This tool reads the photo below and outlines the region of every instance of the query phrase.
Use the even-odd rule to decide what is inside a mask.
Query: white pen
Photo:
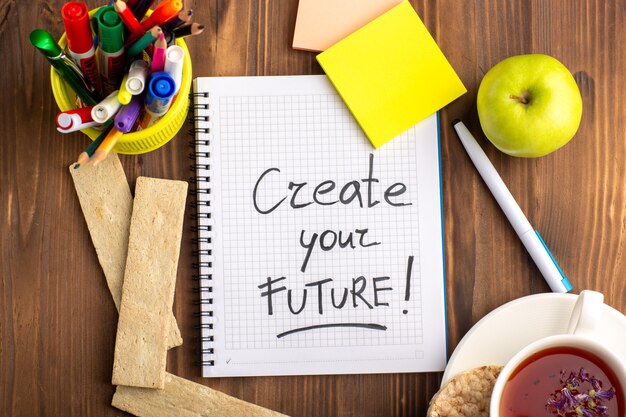
[[[539,269],[553,292],[565,293],[572,290],[572,286],[553,257],[538,231],[534,230],[519,206],[484,152],[462,121],[454,120],[453,126],[472,161],[524,245]]]

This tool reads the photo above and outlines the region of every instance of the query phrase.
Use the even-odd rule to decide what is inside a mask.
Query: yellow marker
[[[120,88],[118,92],[118,101],[123,105],[129,104],[132,98],[132,95],[128,90],[126,86],[128,78],[128,73],[127,73],[122,80]]]
[[[114,126],[97,149],[94,154],[92,161],[94,167],[98,165],[101,161],[105,160],[116,144],[119,139],[123,134],[116,128]]]
[[[437,111],[467,91],[419,17],[409,2],[404,1],[316,56],[322,67],[375,148],[382,145]]]

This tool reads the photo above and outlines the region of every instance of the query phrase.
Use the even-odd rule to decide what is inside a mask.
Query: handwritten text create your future
[[[355,205],[364,209],[370,209],[380,204],[385,204],[396,209],[414,204],[406,199],[407,186],[399,181],[384,187],[374,175],[374,154],[370,154],[368,176],[359,180],[352,180],[340,186],[332,180],[327,180],[314,184],[303,182],[289,182],[287,187],[289,193],[268,204],[262,194],[269,187],[264,183],[282,171],[276,167],[271,167],[262,172],[256,181],[252,195],[254,208],[260,215],[271,216],[281,205],[296,210],[303,209],[309,206]],[[266,301],[268,315],[274,315],[274,303],[285,302],[291,314],[298,315],[308,308],[316,308],[320,315],[325,314],[324,301],[330,299],[330,303],[334,309],[355,308],[374,309],[380,307],[390,307],[385,295],[395,290],[391,287],[390,276],[365,277],[361,276],[354,277],[349,285],[338,290],[333,284],[333,278],[326,278],[306,283],[305,288],[294,295],[294,290],[286,287],[287,277],[267,277],[265,282],[258,286],[261,295]],[[319,248],[323,252],[351,249],[361,250],[386,244],[370,237],[368,227],[350,230],[323,230],[315,231],[301,230],[299,240],[303,253],[300,271],[305,274],[314,249]],[[276,335],[280,338],[298,332],[327,327],[357,327],[383,331],[388,328],[382,324],[368,323],[331,323],[292,329]],[[410,299],[410,280],[414,255],[409,255],[406,263],[405,302]]]

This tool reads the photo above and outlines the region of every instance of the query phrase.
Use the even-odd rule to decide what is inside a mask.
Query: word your
[[[365,235],[368,233],[368,229],[357,229],[353,232],[350,232],[346,234],[342,231],[336,232],[332,230],[326,230],[320,234],[313,232],[307,242],[304,241],[306,230],[302,230],[300,236],[300,245],[307,250],[303,263],[301,267],[301,272],[306,272],[306,267],[317,240],[322,251],[331,251],[337,244],[341,249],[348,247],[352,249],[356,248],[353,241],[354,232],[361,237],[358,240],[358,245],[362,247],[368,247],[382,244],[376,241],[367,243],[364,242]]]
[[[304,190],[309,188],[307,182],[298,183],[290,181],[286,187],[292,192],[289,202],[290,207],[294,209],[304,208],[314,203],[321,206],[330,206],[338,203],[349,205],[356,199],[360,208],[371,208],[382,202],[373,198],[374,191],[374,184],[381,181],[373,176],[374,164],[374,154],[369,155],[369,170],[367,178],[347,182],[340,190],[338,196],[332,191],[336,189],[337,185],[334,181],[328,180],[323,181],[316,185],[311,194],[311,199],[300,200],[300,194],[304,194]],[[271,213],[279,207],[289,196],[284,197],[270,207],[260,207],[258,200],[259,189],[264,179],[271,173],[276,172],[281,173],[280,169],[272,167],[265,170],[258,179],[253,190],[253,202],[255,210],[259,213],[266,215]],[[383,198],[388,205],[395,207],[411,205],[413,203],[396,200],[405,193],[407,189],[405,183],[397,182],[384,189]],[[361,183],[367,190],[367,201],[365,206],[361,192]]]

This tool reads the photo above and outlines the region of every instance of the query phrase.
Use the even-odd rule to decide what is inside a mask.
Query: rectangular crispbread
[[[112,383],[116,385],[123,385],[153,388],[163,388],[164,384],[167,348],[166,336],[169,330],[169,318],[172,308],[182,233],[187,187],[187,182],[179,181],[139,177],[136,184],[128,247],[115,349]]]
[[[238,399],[197,383],[166,373],[164,389],[159,390],[122,386],[118,386],[112,400],[112,406],[140,417],[169,417],[173,416],[184,417],[284,417],[284,415]]]
[[[119,158],[115,153],[111,154],[95,168],[90,164],[84,165],[77,169],[71,165],[69,169],[90,234],[101,266],[104,272],[111,295],[118,311],[122,295],[122,289],[128,246],[130,223],[133,206],[133,200],[129,186]],[[169,348],[182,345],[182,337],[172,312],[170,318],[170,328],[167,338]]]

